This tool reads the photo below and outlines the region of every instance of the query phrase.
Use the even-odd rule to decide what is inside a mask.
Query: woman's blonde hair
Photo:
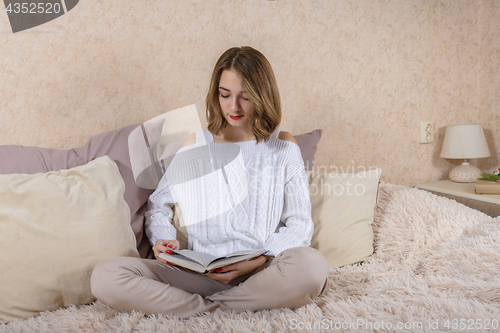
[[[230,48],[221,55],[216,64],[213,72],[206,100],[206,113],[208,125],[208,130],[212,133],[217,135],[227,126],[227,122],[222,115],[219,99],[219,90],[220,78],[224,70],[234,70],[241,76],[244,88],[250,100],[253,104],[254,110],[250,119],[250,125],[257,142],[268,140],[270,135],[279,126],[281,119],[281,113],[280,96],[273,71],[269,62],[262,53],[248,46]]]

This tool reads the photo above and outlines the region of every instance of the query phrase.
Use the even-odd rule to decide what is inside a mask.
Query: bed
[[[315,233],[311,244],[326,256],[331,266],[326,289],[312,304],[296,309],[279,309],[240,313],[219,310],[185,319],[165,315],[147,316],[139,312],[123,313],[113,310],[92,297],[88,283],[92,266],[110,256],[132,256],[151,257],[151,250],[142,228],[147,199],[153,190],[137,186],[137,178],[130,161],[129,139],[134,131],[149,133],[144,124],[135,124],[94,136],[84,146],[67,150],[60,150],[18,146],[0,146],[0,249],[1,273],[0,332],[328,332],[419,332],[500,331],[500,307],[500,217],[493,218],[450,199],[414,188],[382,182],[383,169],[372,169],[353,174],[333,174],[312,169],[316,146],[321,137],[321,129],[296,135],[308,172]],[[165,125],[164,119],[161,128],[150,136],[143,135],[149,147],[160,138]],[[176,215],[175,221],[180,231],[183,219]]]

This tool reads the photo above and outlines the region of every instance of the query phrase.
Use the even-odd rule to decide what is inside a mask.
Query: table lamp
[[[440,157],[450,159],[465,159],[461,165],[455,167],[450,171],[449,176],[450,180],[463,183],[470,182],[474,182],[481,177],[481,171],[476,167],[468,163],[467,160],[473,158],[482,158],[489,157],[490,153],[482,126],[479,124],[472,123],[470,124],[460,124],[450,125],[447,127],[443,145]]]

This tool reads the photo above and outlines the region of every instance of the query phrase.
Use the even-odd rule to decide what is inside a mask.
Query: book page
[[[225,257],[218,258],[210,263],[207,267],[207,269],[212,270],[220,267],[239,262],[253,258],[259,256],[268,251],[264,249],[259,250],[245,251],[238,251],[230,254]]]
[[[209,254],[183,249],[185,250],[173,250],[172,252],[188,258],[200,264],[205,267],[207,266],[213,261],[217,259],[218,258]]]

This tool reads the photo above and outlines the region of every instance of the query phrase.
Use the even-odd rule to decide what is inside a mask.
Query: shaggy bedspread
[[[382,183],[373,227],[375,234],[375,254],[362,264],[331,269],[326,292],[312,304],[293,310],[288,309],[241,313],[218,311],[182,320],[173,316],[145,316],[141,313],[120,313],[99,302],[84,306],[75,306],[51,312],[45,312],[41,316],[0,326],[0,332],[331,332],[499,332],[500,313],[500,217],[493,218],[448,199],[414,188]]]

